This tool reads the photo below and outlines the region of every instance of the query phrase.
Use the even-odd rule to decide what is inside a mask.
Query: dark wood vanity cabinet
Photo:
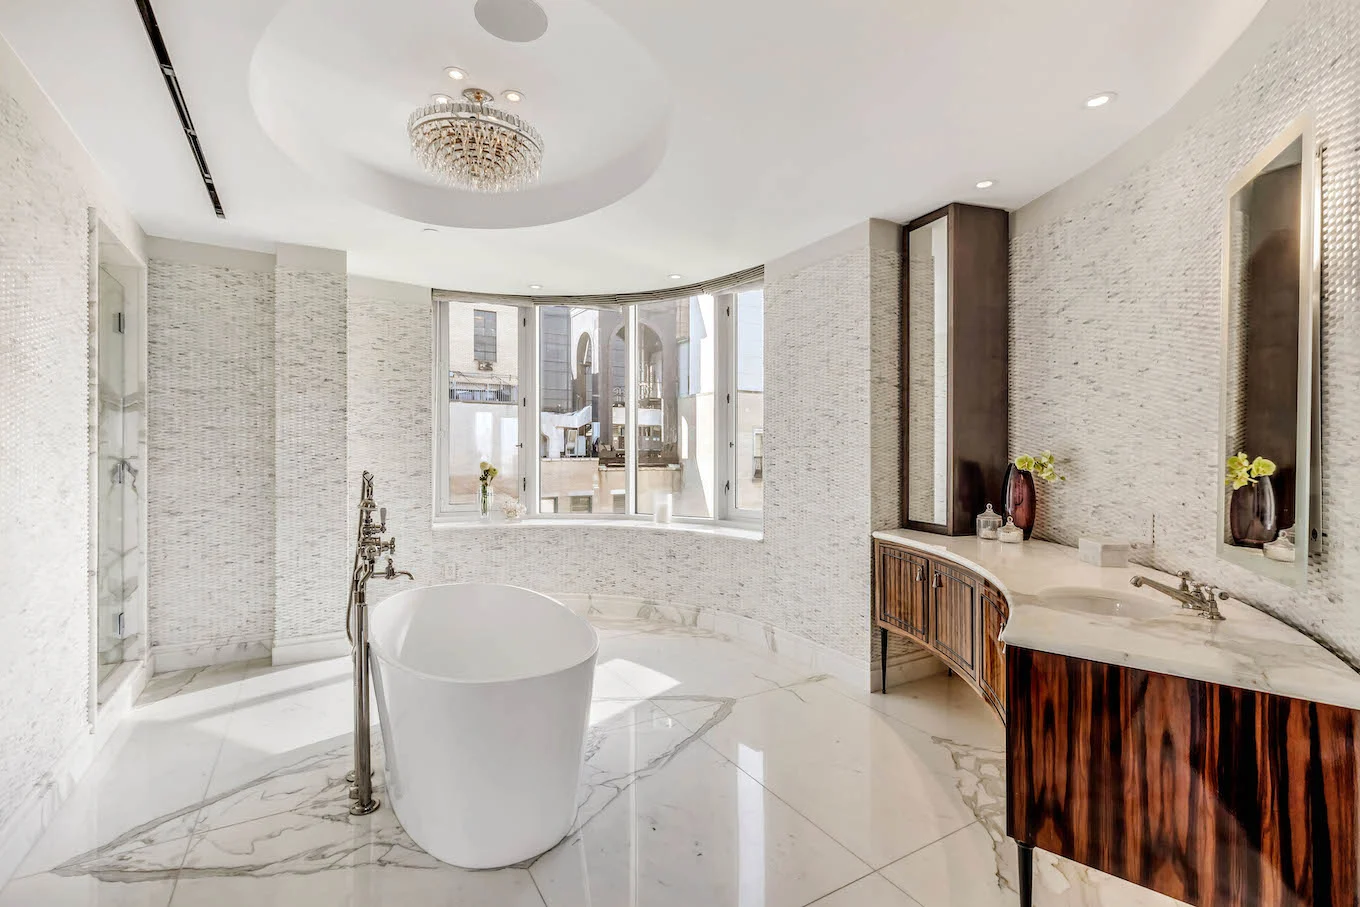
[[[1008,653],[1007,744],[1007,832],[1021,847],[1022,905],[1035,846],[1200,907],[1356,907],[1360,905],[1359,712],[1328,705],[1012,646]]]
[[[930,642],[934,650],[945,658],[957,671],[970,678],[975,678],[977,673],[977,657],[978,597],[974,579],[971,574],[945,566],[944,562],[934,561],[931,565],[932,585]]]
[[[937,655],[954,673],[968,681],[1004,720],[1004,645],[998,640],[1009,612],[1003,596],[995,586],[953,561],[929,556],[903,546],[878,540],[874,544],[875,572],[874,622],[885,633],[894,633],[909,638]]]
[[[1009,616],[1009,607],[1004,597],[993,587],[987,584],[981,592],[979,609],[981,629],[980,637],[978,685],[982,693],[998,712],[1005,714],[1006,669],[1005,645],[999,638]]]
[[[877,621],[882,626],[919,640],[924,640],[929,632],[930,564],[924,557],[913,555],[900,547],[884,546],[878,552],[876,563],[876,587],[879,591],[876,612]]]

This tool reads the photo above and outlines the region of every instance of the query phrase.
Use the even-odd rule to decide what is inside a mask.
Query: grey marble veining
[[[1004,764],[1001,729],[985,705],[957,682],[941,676],[876,697],[824,676],[802,676],[700,627],[611,616],[595,619],[603,640],[573,829],[554,849],[514,867],[473,873],[442,864],[420,851],[387,806],[369,817],[349,817],[344,775],[351,765],[348,737],[340,734],[349,710],[343,662],[276,668],[259,661],[187,670],[154,678],[138,706],[125,754],[107,753],[15,879],[0,894],[0,907],[44,903],[189,907],[227,903],[329,904],[349,896],[363,903],[462,903],[520,907],[691,907],[695,904],[809,905],[872,874],[881,891],[930,907],[954,907],[965,885],[984,884],[968,907],[999,907],[1014,898],[1014,849],[1004,837]],[[1076,907],[1167,904],[1126,884],[1061,861],[1043,859],[1038,868],[1045,903]],[[154,784],[155,807],[114,797],[116,790],[145,777]],[[902,834],[916,842],[902,854],[871,842]],[[944,823],[934,835],[911,831],[924,822]],[[890,866],[870,857],[865,847],[892,857]]]

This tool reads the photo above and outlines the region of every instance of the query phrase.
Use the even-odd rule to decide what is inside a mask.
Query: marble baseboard
[[[210,666],[271,657],[272,641],[269,637],[234,641],[167,645],[153,645],[151,651],[153,673],[162,673],[190,668]]]
[[[99,708],[94,725],[83,730],[71,742],[55,766],[32,788],[0,827],[0,889],[4,886],[48,827],[62,805],[89,769],[96,757],[130,711],[152,675],[149,659],[135,664],[126,678]]]
[[[288,638],[276,638],[270,655],[273,666],[289,665],[346,656],[352,652],[352,646],[344,632]]]

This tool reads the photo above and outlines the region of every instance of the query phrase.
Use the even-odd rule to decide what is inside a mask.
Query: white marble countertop
[[[950,537],[907,530],[873,532],[874,537],[954,561],[991,581],[1006,594],[1012,613],[1001,638],[1008,645],[1319,702],[1360,710],[1360,675],[1318,643],[1278,619],[1234,599],[1220,603],[1224,621],[1206,621],[1157,591],[1131,588],[1130,580],[1136,573],[1173,586],[1179,579],[1146,567],[1096,567],[1077,560],[1077,549],[1035,540],[1011,545],[970,536]],[[1152,618],[1097,615],[1044,606],[1044,591],[1073,586],[1091,587],[1165,604],[1167,615]]]

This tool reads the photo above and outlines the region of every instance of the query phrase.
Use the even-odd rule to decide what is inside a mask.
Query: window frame
[[[738,509],[736,490],[738,471],[737,294],[764,286],[760,277],[710,290],[698,287],[678,288],[671,294],[607,305],[585,297],[542,298],[505,297],[495,301],[473,293],[461,301],[455,292],[433,297],[434,361],[433,515],[435,524],[469,523],[480,519],[477,505],[452,505],[448,500],[450,455],[449,370],[450,345],[448,336],[452,306],[490,304],[516,307],[518,322],[518,474],[514,477],[519,499],[526,509],[525,520],[584,524],[627,521],[647,525],[655,523],[652,514],[637,514],[638,424],[637,410],[641,378],[638,305],[648,302],[689,299],[701,295],[714,296],[715,327],[714,404],[715,484],[712,517],[672,516],[671,523],[759,531],[763,528],[764,510]],[[631,441],[625,447],[624,513],[613,512],[611,508],[589,513],[571,513],[569,497],[558,494],[557,512],[542,511],[541,460],[539,453],[541,342],[543,308],[551,305],[617,309],[623,313],[627,339],[626,391],[627,429]],[[593,353],[597,360],[606,354],[607,345],[601,340]],[[498,514],[492,513],[494,525],[504,525]],[[612,406],[612,391],[606,392]]]

